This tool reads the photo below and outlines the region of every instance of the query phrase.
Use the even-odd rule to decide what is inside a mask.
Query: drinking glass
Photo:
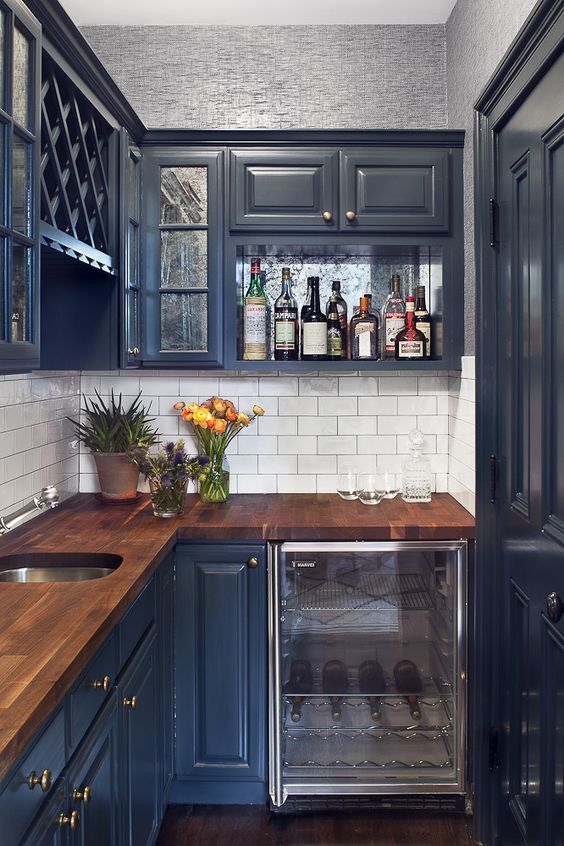
[[[382,498],[392,499],[395,498],[400,491],[396,478],[396,474],[386,471],[380,471],[376,473],[375,480],[375,488]]]
[[[357,481],[357,475],[353,471],[339,474],[337,482],[337,492],[340,497],[345,500],[354,500],[358,498]]]
[[[377,489],[377,474],[364,474],[359,477],[358,484],[358,497],[363,504],[374,505],[382,501],[382,495]]]

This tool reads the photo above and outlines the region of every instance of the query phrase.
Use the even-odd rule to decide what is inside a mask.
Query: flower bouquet
[[[201,450],[209,460],[208,464],[202,467],[198,476],[200,497],[205,502],[225,502],[229,494],[229,472],[225,464],[225,453],[228,446],[242,429],[248,427],[255,418],[265,415],[264,409],[258,405],[254,405],[251,414],[238,411],[230,400],[215,396],[200,404],[193,402],[187,404],[183,402],[176,403],[174,407],[191,426],[198,440]]]
[[[131,458],[149,483],[153,512],[155,516],[164,517],[180,516],[183,512],[188,480],[197,478],[209,461],[208,456],[189,457],[185,450],[185,443],[182,439],[175,442],[168,442],[155,454],[150,453],[147,449],[139,446],[132,448],[130,452]]]

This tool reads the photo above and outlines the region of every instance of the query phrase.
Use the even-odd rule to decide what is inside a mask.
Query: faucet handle
[[[49,486],[42,488],[40,493],[36,499],[36,503],[39,508],[45,507],[53,508],[57,507],[59,503],[59,495],[56,487],[50,484]]]

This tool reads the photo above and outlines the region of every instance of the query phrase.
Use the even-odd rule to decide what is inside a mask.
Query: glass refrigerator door
[[[276,584],[272,617],[273,653],[272,728],[276,738],[270,775],[274,782],[273,801],[279,805],[289,794],[340,793],[462,792],[464,788],[465,673],[465,542],[285,544],[272,551]]]

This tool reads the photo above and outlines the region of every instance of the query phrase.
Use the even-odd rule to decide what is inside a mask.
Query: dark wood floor
[[[169,806],[156,846],[473,846],[470,820],[460,816],[432,815],[428,813],[372,812],[285,816],[273,815],[263,808],[254,806],[213,806],[205,805],[187,809],[183,806]]]

